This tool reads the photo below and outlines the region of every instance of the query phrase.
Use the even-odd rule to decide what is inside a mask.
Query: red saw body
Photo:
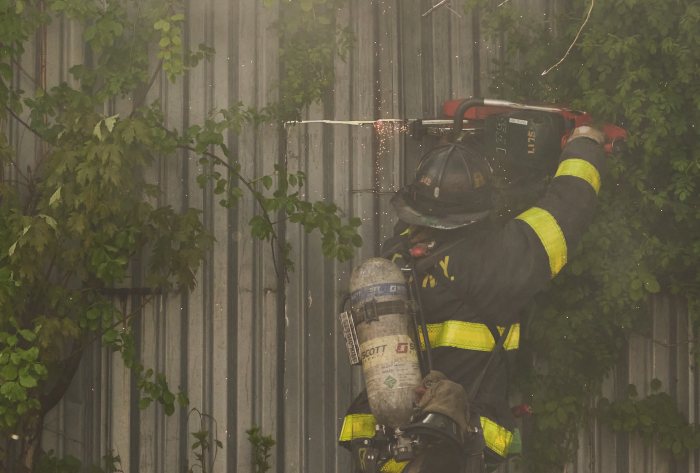
[[[586,112],[578,111],[556,106],[546,105],[529,105],[495,99],[461,99],[446,101],[443,106],[443,116],[451,118],[456,125],[459,119],[456,115],[461,106],[462,110],[462,123],[466,122],[468,126],[485,122],[490,118],[511,115],[520,112],[537,112],[543,114],[553,114],[562,118],[564,126],[564,134],[560,137],[562,147],[575,127],[593,124],[592,116]],[[608,153],[616,150],[616,145],[627,139],[627,130],[612,124],[597,125],[607,137],[605,149]]]
[[[486,156],[496,173],[512,181],[517,179],[552,175],[556,170],[560,153],[574,129],[579,126],[593,124],[593,118],[587,113],[550,105],[530,105],[494,99],[473,98],[464,100],[450,100],[443,105],[444,119],[416,120],[410,123],[412,137],[420,139],[430,133],[456,140],[464,139],[464,134],[469,135],[483,146]],[[627,130],[611,124],[596,125],[607,136],[603,147],[607,153],[618,151],[620,146],[627,138]]]

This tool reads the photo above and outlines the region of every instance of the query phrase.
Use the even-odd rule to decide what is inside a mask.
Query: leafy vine
[[[621,357],[630,334],[647,334],[650,330],[650,300],[656,293],[688,304],[693,335],[698,336],[700,287],[700,247],[696,238],[700,231],[700,155],[697,150],[700,112],[697,80],[699,53],[700,6],[696,2],[634,1],[594,3],[574,1],[558,2],[543,22],[535,22],[514,2],[500,3],[470,0],[466,8],[480,7],[487,32],[504,42],[503,61],[494,61],[492,92],[501,98],[562,104],[593,113],[598,120],[624,125],[630,133],[627,150],[609,158],[609,171],[600,194],[599,213],[577,249],[571,249],[571,263],[553,283],[551,290],[537,298],[523,343],[525,356],[519,381],[522,392],[530,397],[535,414],[533,430],[528,440],[524,460],[530,472],[558,471],[575,456],[578,430],[595,414],[617,431],[638,432],[680,456],[698,447],[697,427],[679,413],[671,396],[659,392],[642,399],[632,396],[622,400],[597,402],[604,380]],[[541,72],[558,58],[580,31],[580,36],[561,65],[543,77]],[[583,31],[580,27],[589,12],[590,17]],[[698,348],[692,345],[697,361]]]
[[[173,81],[215,54],[209,45],[188,46],[184,33],[188,20],[181,0],[0,0],[0,270],[0,470],[30,471],[43,460],[69,470],[75,466],[70,459],[58,460],[40,450],[43,416],[63,397],[86,349],[98,341],[120,353],[125,365],[135,376],[142,410],[157,401],[168,415],[189,404],[185,392],[173,393],[164,375],[143,365],[137,355],[133,325],[144,305],[169,292],[190,290],[196,285],[196,274],[205,254],[215,244],[197,209],[176,210],[162,203],[161,189],[147,178],[147,171],[157,158],[172,166],[183,152],[200,160],[199,184],[212,190],[224,207],[234,206],[247,194],[257,203],[257,213],[249,222],[252,236],[269,242],[282,253],[275,256],[281,276],[290,268],[289,246],[279,240],[277,227],[287,221],[322,234],[324,255],[342,260],[350,258],[354,248],[361,245],[357,218],[344,221],[341,210],[331,202],[309,202],[301,193],[306,181],[304,173],[288,173],[283,163],[269,176],[244,176],[238,158],[227,146],[224,137],[264,123],[279,124],[325,94],[332,77],[332,55],[343,49],[323,48],[314,51],[314,70],[302,71],[299,52],[311,22],[298,12],[311,13],[336,44],[335,24],[326,24],[334,3],[287,2],[279,8],[289,18],[298,18],[296,30],[283,21],[277,27],[285,45],[280,101],[260,111],[232,103],[182,132],[168,127],[158,102],[147,103],[148,91],[162,73]],[[70,65],[71,81],[50,86],[21,67],[26,45],[34,42],[43,55],[42,31],[59,18],[80,25],[90,61]],[[7,131],[19,128],[37,140],[36,154],[29,156]],[[199,432],[197,450],[202,459],[221,446]],[[117,99],[130,99],[132,110],[104,113]],[[145,287],[123,289],[137,266]],[[126,292],[135,294],[130,312],[118,299]],[[31,91],[21,90],[19,83],[31,82]]]

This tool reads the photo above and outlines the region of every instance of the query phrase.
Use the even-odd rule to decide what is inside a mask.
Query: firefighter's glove
[[[437,371],[431,371],[428,375],[424,377],[420,385],[416,390],[416,405],[424,413],[436,413],[444,415],[450,418],[457,423],[463,432],[467,431],[469,419],[469,411],[467,395],[464,389],[461,385],[450,380],[441,372]]]
[[[584,137],[591,139],[595,141],[601,145],[606,142],[606,138],[605,134],[601,131],[595,128],[588,126],[584,125],[576,128],[574,130],[568,139],[567,143],[575,139]]]

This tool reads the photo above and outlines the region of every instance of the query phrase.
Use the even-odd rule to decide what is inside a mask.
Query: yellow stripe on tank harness
[[[358,438],[371,438],[375,436],[376,418],[371,414],[352,414],[345,416],[339,439],[339,441],[349,441]]]
[[[406,461],[399,462],[392,458],[385,463],[381,467],[379,472],[386,473],[401,473],[409,463]]]
[[[554,177],[565,176],[571,176],[580,178],[589,183],[597,195],[600,188],[601,181],[599,172],[594,165],[587,161],[579,158],[571,158],[563,161],[559,164],[557,171]]]
[[[549,259],[551,277],[555,277],[567,262],[567,244],[563,233],[559,225],[553,216],[547,211],[541,208],[534,207],[527,210],[515,218],[525,222],[534,230],[541,242]]]

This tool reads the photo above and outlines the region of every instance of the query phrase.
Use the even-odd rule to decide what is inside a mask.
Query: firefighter
[[[562,152],[557,170],[546,191],[533,207],[506,221],[488,218],[492,210],[493,190],[491,168],[477,142],[464,141],[438,146],[423,156],[417,168],[415,180],[392,197],[392,204],[399,217],[395,236],[385,242],[381,255],[402,265],[408,262],[417,266],[416,280],[427,324],[435,373],[431,373],[416,392],[416,404],[425,412],[436,411],[449,415],[471,440],[460,452],[440,446],[425,449],[411,462],[386,461],[378,470],[386,472],[483,472],[486,464],[497,464],[507,458],[514,434],[514,421],[508,402],[508,364],[519,345],[521,312],[524,306],[560,272],[592,217],[604,164],[604,135],[594,127],[582,126],[574,130]],[[366,450],[375,434],[375,422],[363,391],[352,403],[346,414],[339,438],[341,444],[352,451],[357,471],[366,468]]]

